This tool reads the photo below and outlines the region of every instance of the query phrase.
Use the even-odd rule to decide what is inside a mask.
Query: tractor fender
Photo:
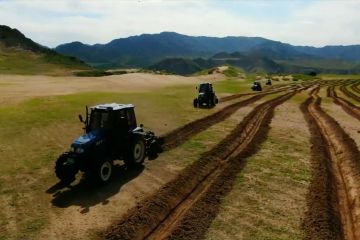
[[[137,127],[131,131],[134,133],[136,132],[137,133],[141,132],[139,133],[144,132],[144,129],[141,127]]]

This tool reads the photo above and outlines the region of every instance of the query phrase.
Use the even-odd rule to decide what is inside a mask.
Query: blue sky
[[[308,45],[315,46],[360,44],[360,1],[345,0],[341,1],[331,0],[293,0],[255,1],[245,0],[241,1],[229,0],[148,0],[16,0],[0,0],[0,23],[18,29],[35,41],[47,46],[54,47],[62,43],[74,41],[79,41],[90,44],[105,43],[117,38],[146,33],[158,33],[164,31],[173,31],[188,35],[203,36],[258,36],[298,45]]]

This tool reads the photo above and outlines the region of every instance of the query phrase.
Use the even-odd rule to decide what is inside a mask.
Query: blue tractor
[[[198,96],[193,101],[193,105],[195,108],[198,107],[207,106],[208,108],[213,107],[218,103],[218,99],[211,83],[202,83],[195,89],[198,89]]]
[[[256,81],[254,81],[252,86],[251,87],[252,90],[255,91],[262,91],[262,87],[260,82]]]
[[[142,165],[146,156],[153,158],[157,156],[157,153],[161,152],[161,147],[155,134],[150,131],[144,131],[143,125],[137,126],[136,118],[133,104],[119,104],[113,103],[99,105],[90,108],[90,114],[86,106],[86,116],[85,121],[80,114],[79,119],[84,125],[85,133],[73,142],[69,151],[60,155],[55,164],[55,172],[58,178],[64,183],[69,184],[75,180],[75,175],[80,171],[87,173],[101,183],[105,183],[109,181],[112,175],[113,165],[114,160],[121,159],[130,167]]]

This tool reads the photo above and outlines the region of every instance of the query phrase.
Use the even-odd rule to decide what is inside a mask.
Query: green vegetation
[[[76,69],[81,70],[90,69],[90,67],[83,62],[74,57],[64,56],[52,50],[42,46],[25,37],[22,33],[15,29],[0,25],[0,74],[13,74],[34,75],[38,74],[55,75],[66,75],[71,74],[71,71]]]
[[[239,68],[232,66],[228,66],[228,69],[224,70],[223,72],[226,77],[237,77],[244,72],[243,71],[243,70]]]
[[[336,69],[351,70],[359,67],[359,64],[355,62],[345,60],[337,59],[315,59],[307,58],[303,59],[299,58],[301,59],[285,60],[280,60],[275,62],[277,62],[283,64],[287,66],[306,67],[308,68],[329,69]]]
[[[300,80],[305,81],[307,81],[312,80],[319,79],[318,77],[305,74],[292,74],[293,80],[296,81]]]
[[[70,75],[72,70],[89,69],[89,67],[82,63],[78,61],[74,61],[71,57],[67,57],[58,55],[50,54],[39,54],[27,51],[16,49],[3,49],[0,45],[0,74],[11,74],[34,75],[42,74],[51,75]]]
[[[199,76],[212,74],[215,70],[216,71],[217,68],[215,67],[211,68],[204,69],[200,71],[193,74],[195,76]]]

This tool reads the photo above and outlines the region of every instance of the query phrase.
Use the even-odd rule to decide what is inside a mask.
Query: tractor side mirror
[[[78,115],[80,122],[84,123],[84,122],[83,118],[81,114]]]

